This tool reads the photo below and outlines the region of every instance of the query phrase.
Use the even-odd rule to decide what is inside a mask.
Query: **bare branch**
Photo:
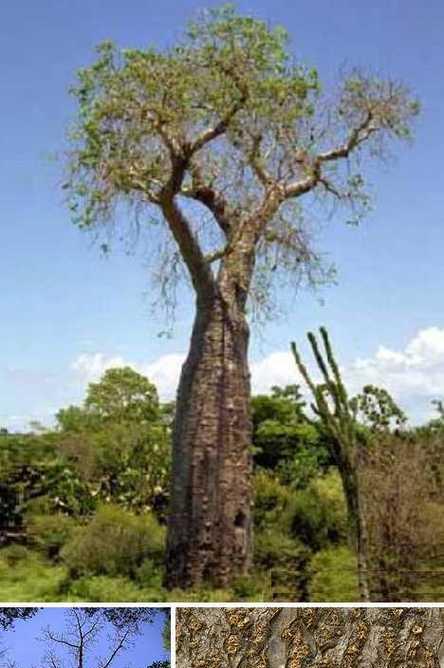
[[[294,181],[285,188],[286,197],[297,197],[310,191],[320,183],[324,186],[326,190],[338,197],[341,198],[339,191],[322,174],[321,168],[322,164],[348,158],[353,151],[362,143],[368,139],[370,135],[380,129],[373,122],[374,118],[371,110],[369,110],[365,118],[360,125],[354,128],[350,133],[346,142],[340,146],[321,153],[319,154],[310,162],[306,152],[299,152],[295,159],[298,163],[307,165],[307,169],[311,172],[306,178]]]
[[[339,191],[328,179],[324,177],[320,177],[319,179],[319,183],[325,188],[325,190],[339,199],[343,199],[344,198],[344,194]]]
[[[253,137],[252,149],[249,158],[249,163],[261,184],[266,188],[273,184],[275,181],[265,167],[263,157],[260,152],[260,148],[262,140],[262,135],[259,134]]]
[[[54,634],[48,629],[47,628],[46,633],[48,639],[54,642],[61,644],[63,644],[74,649],[78,651],[80,647],[80,646],[81,645],[70,642],[67,640],[62,636],[58,636]]]
[[[205,259],[208,264],[210,264],[221,259],[227,255],[232,249],[232,247],[228,244],[223,247],[216,250],[210,253],[205,256]]]
[[[213,215],[217,223],[226,236],[229,236],[231,223],[226,200],[223,194],[212,186],[205,183],[201,168],[197,164],[193,163],[190,168],[192,177],[192,186],[188,188],[182,188],[180,194],[184,196],[198,201],[206,206]]]
[[[369,110],[365,118],[360,125],[352,130],[346,142],[342,146],[331,149],[318,155],[316,161],[321,163],[324,162],[335,161],[333,160],[348,158],[351,152],[360,144],[367,139],[374,132],[380,128],[372,124],[373,120],[373,114],[371,110]]]
[[[130,629],[127,629],[120,639],[118,643],[114,649],[111,653],[108,659],[103,663],[102,663],[100,668],[108,668],[118,653],[124,646],[127,639],[130,634]]]
[[[173,198],[166,198],[162,203],[162,211],[174,238],[179,247],[182,256],[190,274],[192,282],[197,293],[202,296],[208,296],[213,291],[214,283],[214,277],[197,240],[191,229],[189,222]]]
[[[231,121],[234,117],[236,113],[240,110],[245,99],[243,96],[239,101],[237,101],[224,117],[212,128],[209,128],[200,134],[191,146],[190,149],[190,153],[193,154],[200,150],[204,146],[216,138],[225,133]]]
[[[291,198],[298,197],[312,190],[318,183],[320,179],[320,169],[319,165],[314,164],[312,173],[305,178],[299,179],[290,184],[286,186],[284,190],[286,198]]]

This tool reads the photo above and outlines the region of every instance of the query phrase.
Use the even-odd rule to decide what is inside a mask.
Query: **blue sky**
[[[221,3],[188,1],[118,0],[17,0],[3,3],[0,12],[0,74],[2,85],[0,164],[2,242],[0,252],[1,345],[0,350],[0,424],[19,429],[35,418],[47,422],[58,408],[81,398],[86,382],[112,363],[127,362],[155,376],[164,397],[172,394],[180,360],[186,351],[192,316],[192,300],[182,302],[172,338],[157,337],[164,325],[160,315],[153,317],[150,310],[153,295],[145,259],[141,250],[131,257],[118,250],[108,260],[71,224],[60,189],[61,165],[52,158],[63,146],[65,131],[75,112],[68,91],[76,70],[91,61],[94,45],[109,37],[122,46],[168,45],[179,36],[185,23],[198,9]],[[285,26],[292,36],[292,50],[303,60],[317,67],[322,80],[330,81],[344,64],[366,67],[406,82],[419,97],[424,107],[416,125],[416,141],[412,147],[400,146],[392,163],[370,170],[376,208],[358,230],[344,225],[340,218],[325,223],[318,244],[338,266],[338,284],[317,294],[302,291],[282,320],[271,323],[252,339],[253,385],[259,391],[277,381],[295,381],[287,350],[290,339],[303,340],[306,330],[325,323],[331,333],[340,359],[353,387],[371,379],[387,385],[418,420],[427,415],[431,397],[444,395],[444,316],[441,297],[444,293],[442,163],[444,124],[443,46],[444,4],[439,0],[419,4],[416,0],[332,1],[242,0],[237,9]]]
[[[16,622],[13,629],[0,633],[0,647],[8,650],[3,660],[7,659],[16,663],[17,668],[28,668],[39,666],[47,648],[47,644],[41,641],[44,629],[49,627],[53,633],[60,634],[66,627],[66,608],[42,608],[32,619]],[[164,614],[158,614],[152,624],[144,624],[139,635],[134,638],[133,645],[116,657],[112,665],[113,668],[145,668],[154,661],[169,658],[163,646],[161,634],[164,621]],[[86,663],[86,668],[95,668],[96,664],[94,657],[106,656],[109,645],[107,636],[114,631],[112,626],[107,622],[102,631],[97,637],[96,643],[86,658],[91,658]],[[61,659],[67,661],[70,657],[62,652],[59,645],[57,652]]]

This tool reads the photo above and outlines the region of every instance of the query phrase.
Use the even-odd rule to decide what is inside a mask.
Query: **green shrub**
[[[311,560],[309,568],[310,579],[308,585],[309,600],[313,602],[350,602],[359,600],[359,594],[357,572],[357,563],[355,554],[346,546],[339,546],[322,550],[315,554]]]
[[[136,570],[136,579],[139,584],[145,587],[162,588],[163,574],[163,569],[151,559],[147,557]]]
[[[14,545],[0,550],[0,601],[25,602],[29,601],[48,602],[62,600],[61,592],[66,581],[67,573],[65,568],[48,563],[42,556],[19,545]]]
[[[268,572],[262,572],[256,568],[254,575],[238,577],[233,583],[233,600],[238,601],[263,601],[270,600],[271,597],[270,576]]]
[[[25,560],[32,554],[28,548],[23,545],[19,544],[13,544],[9,546],[2,549],[0,553],[2,562],[8,567],[12,569],[15,569],[17,565],[21,562]]]
[[[71,539],[65,546],[60,554],[69,568],[72,575],[98,575],[135,576],[144,559],[149,558],[158,563],[162,561],[164,552],[165,529],[160,526],[152,514],[136,515],[110,504],[99,507],[98,511],[89,524],[75,530]]]
[[[290,600],[298,600],[303,597],[305,582],[305,567],[310,555],[309,550],[300,541],[284,534],[278,527],[258,532],[255,538],[254,555],[255,564],[257,568],[269,574],[269,581],[270,595],[280,598],[284,595]]]
[[[193,602],[199,603],[200,602],[229,602],[237,600],[232,589],[214,589],[198,588],[189,590],[176,589],[166,592],[167,596],[166,600],[170,601]],[[145,599],[149,601],[154,599]]]
[[[290,534],[299,539],[314,551],[327,547],[330,543],[339,543],[347,538],[347,516],[344,496],[340,479],[337,471],[331,471],[327,475],[312,481],[306,489],[300,490],[292,496],[284,515],[281,519],[281,524],[287,524]]]
[[[76,525],[75,520],[71,517],[60,514],[52,515],[32,515],[27,517],[26,525],[28,533],[32,539],[36,547],[46,556],[51,559],[57,559],[62,548],[72,535]]]
[[[154,596],[150,593],[146,592],[129,579],[124,577],[111,577],[103,575],[81,578],[71,583],[67,597],[71,601],[100,602],[124,602],[129,601],[136,602],[157,601],[164,600],[159,596]]]
[[[291,490],[281,484],[276,476],[263,470],[257,472],[254,477],[255,504],[254,511],[254,523],[256,529],[275,525],[277,519],[281,517],[291,498],[292,494]]]

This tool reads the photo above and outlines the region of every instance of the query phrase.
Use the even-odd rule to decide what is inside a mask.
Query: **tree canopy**
[[[298,197],[310,192],[318,202],[327,200],[351,207],[351,220],[357,220],[367,210],[369,201],[360,164],[363,153],[381,157],[390,138],[409,138],[411,120],[420,107],[403,85],[352,70],[333,94],[322,92],[316,69],[307,67],[289,51],[287,31],[250,17],[238,15],[231,4],[205,12],[189,26],[183,42],[168,49],[118,49],[111,41],[99,45],[97,62],[79,72],[77,85],[72,88],[80,109],[72,132],[66,184],[75,222],[82,228],[99,230],[104,223],[107,233],[123,205],[130,207],[135,215],[130,218],[138,228],[165,218],[171,233],[163,242],[170,261],[162,254],[164,287],[167,293],[183,275],[179,268],[184,264],[198,293],[206,290],[213,280],[213,267],[241,243],[257,245],[255,288],[250,293],[265,305],[273,279],[289,271],[293,278],[321,279],[319,255],[312,246],[306,220],[314,208],[302,210]],[[185,208],[170,200],[177,195]]]

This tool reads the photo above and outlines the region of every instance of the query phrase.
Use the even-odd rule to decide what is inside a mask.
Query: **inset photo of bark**
[[[444,608],[289,608],[268,607],[264,608],[178,608],[176,630],[177,668],[396,668],[444,668]]]
[[[0,668],[170,668],[170,608],[129,607],[44,607],[2,607],[0,611]]]

